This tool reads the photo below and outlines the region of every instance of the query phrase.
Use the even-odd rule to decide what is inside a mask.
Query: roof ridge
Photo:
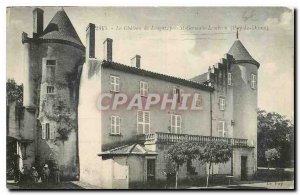
[[[142,71],[157,75],[167,77],[171,79],[176,79],[182,81],[187,82],[191,84],[196,84],[202,87],[209,88],[209,89],[213,89],[213,88],[206,85],[202,83],[186,79],[182,78],[169,75],[156,72],[155,72],[148,70],[139,68],[132,66],[127,65],[112,61],[102,60],[102,64],[109,63],[115,64],[121,66],[128,68],[133,69],[137,71]]]

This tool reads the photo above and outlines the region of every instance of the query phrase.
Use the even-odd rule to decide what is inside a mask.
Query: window
[[[225,127],[225,121],[219,121],[218,124],[218,136],[221,137],[228,137],[228,132]]]
[[[173,87],[173,96],[176,96],[177,102],[177,103],[181,103],[182,101],[182,96],[183,90],[178,88],[179,87],[175,87],[174,89]]]
[[[171,133],[181,133],[181,115],[177,115],[173,114],[171,116]]]
[[[225,110],[225,98],[221,97],[219,99],[219,109],[221,110]]]
[[[252,89],[256,89],[257,83],[257,76],[255,74],[251,74],[251,87]]]
[[[54,94],[54,86],[47,86],[47,94]]]
[[[194,95],[195,106],[197,107],[201,107],[202,105],[202,98],[200,94],[196,93]]]
[[[150,111],[143,111],[139,110],[137,113],[137,132],[139,133],[146,134],[150,134]]]
[[[113,92],[119,92],[120,90],[120,78],[118,76],[114,76],[112,74],[110,77],[110,90]]]
[[[46,60],[46,75],[47,81],[51,80],[50,81],[55,79],[55,72],[56,64],[56,60]]]
[[[50,139],[54,139],[54,135],[55,136],[54,134],[55,132],[54,133],[54,128],[50,128],[50,123],[46,123],[42,125],[42,139],[48,140]]]
[[[232,74],[230,73],[228,73],[228,79],[227,77],[228,81],[228,85],[232,85]]]
[[[144,97],[147,97],[148,93],[148,83],[143,81],[140,81],[140,95]]]
[[[47,60],[46,63],[46,65],[56,65],[56,60]]]
[[[120,118],[119,116],[111,116],[111,132],[109,132],[113,135],[119,135],[120,133],[120,121],[121,123]]]

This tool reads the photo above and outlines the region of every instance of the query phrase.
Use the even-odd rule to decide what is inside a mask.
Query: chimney
[[[87,62],[89,58],[95,58],[95,24],[89,23],[89,24],[86,29],[86,62]]]
[[[36,37],[42,34],[43,30],[43,15],[44,11],[43,10],[39,8],[35,8],[33,11],[33,37]]]
[[[210,80],[211,78],[211,67],[209,66],[207,74],[207,80]]]
[[[139,55],[134,56],[131,60],[131,65],[137,68],[140,68],[141,62],[141,56]]]
[[[112,54],[113,50],[112,52],[112,46],[113,40],[109,38],[105,38],[107,39],[103,42],[104,56],[104,60],[111,61],[112,61],[112,57],[113,53]]]

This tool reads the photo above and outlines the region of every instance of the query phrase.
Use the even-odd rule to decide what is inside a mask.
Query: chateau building
[[[132,57],[130,65],[121,64],[114,61],[113,56],[118,54],[113,52],[113,40],[109,38],[103,40],[103,60],[95,57],[95,25],[90,23],[86,29],[86,43],[84,47],[71,22],[63,9],[58,11],[44,30],[43,23],[43,10],[38,8],[33,11],[34,26],[32,39],[24,32],[21,39],[24,46],[25,57],[24,110],[22,138],[31,141],[26,144],[26,157],[23,164],[29,166],[47,163],[51,165],[58,164],[64,178],[69,179],[77,179],[104,188],[127,188],[142,184],[154,182],[166,181],[169,162],[166,157],[166,153],[171,144],[182,141],[188,141],[204,143],[211,140],[216,141],[225,141],[233,146],[233,152],[231,160],[224,164],[214,164],[212,170],[214,174],[232,175],[236,180],[249,180],[255,175],[257,167],[257,83],[259,63],[251,56],[239,39],[235,41],[229,50],[220,61],[209,67],[207,72],[190,79],[184,79],[154,72],[143,69],[142,58],[139,54]],[[128,109],[128,102],[124,105],[115,105],[117,109],[99,109],[99,103],[120,96],[125,93],[128,97],[134,97],[137,93],[143,107],[133,106],[133,109]],[[207,165],[196,161],[191,161],[180,168],[179,179],[205,176],[208,170]],[[167,94],[170,98],[165,109],[161,109],[161,105],[154,105],[148,109],[144,107],[151,94]],[[186,104],[195,106],[195,110],[185,110],[180,108],[185,102],[184,94],[190,94],[194,98]],[[100,98],[105,93],[107,97]]]

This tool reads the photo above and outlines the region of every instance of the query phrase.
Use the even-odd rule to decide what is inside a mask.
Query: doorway
[[[150,183],[154,182],[155,180],[155,159],[147,159],[147,182]]]
[[[241,156],[241,180],[243,181],[247,180],[247,156]]]

